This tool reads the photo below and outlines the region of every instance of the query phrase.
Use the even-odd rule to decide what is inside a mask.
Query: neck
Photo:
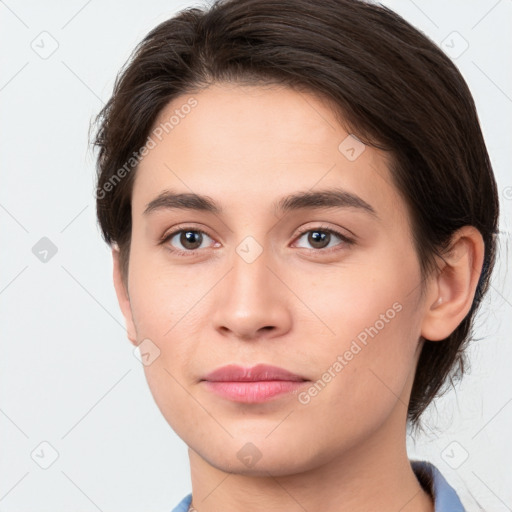
[[[407,456],[405,423],[402,410],[396,410],[382,427],[350,450],[333,454],[330,460],[322,453],[322,461],[328,460],[320,465],[312,465],[311,469],[298,473],[274,477],[269,470],[266,476],[259,476],[231,473],[215,467],[189,447],[192,487],[192,507],[198,512],[211,512],[221,510],[225,512],[237,512],[241,510],[248,512],[300,512],[318,510],[329,512],[366,512],[373,509],[383,512],[435,512],[431,496],[424,490],[414,474]],[[399,401],[397,408],[404,408]]]

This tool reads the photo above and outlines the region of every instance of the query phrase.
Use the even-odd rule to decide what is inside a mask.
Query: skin
[[[352,162],[337,148],[348,134],[322,99],[286,88],[216,84],[200,92],[174,99],[160,114],[156,127],[193,96],[199,103],[140,161],[132,196],[132,239],[128,277],[123,281],[117,248],[113,248],[115,288],[131,342],[136,346],[147,338],[161,351],[158,357],[143,369],[155,401],[169,424],[189,447],[194,508],[200,512],[225,511],[370,511],[433,512],[431,496],[422,489],[412,470],[406,453],[406,413],[422,337],[440,341],[450,334],[470,310],[483,260],[483,240],[476,228],[466,226],[453,235],[452,249],[422,285],[419,261],[412,242],[408,209],[391,180],[389,155],[369,146]],[[211,393],[200,380],[210,371],[230,363],[249,367],[260,362],[279,366],[310,379],[303,389],[309,389],[350,347],[353,340],[397,302],[402,308],[306,405],[293,392],[260,404],[237,403]],[[304,209],[276,215],[272,204],[290,193],[341,187],[372,205],[377,217],[355,207]],[[223,208],[220,214],[192,210],[160,209],[144,215],[145,206],[162,192],[168,190],[206,195]],[[169,249],[188,250],[179,235],[162,244],[158,241],[178,226],[206,231],[193,256],[174,253]],[[298,229],[332,228],[356,240],[349,245],[333,234],[322,249]],[[250,235],[263,250],[250,264],[235,251],[246,236]],[[251,467],[236,455],[250,442],[261,458]]]

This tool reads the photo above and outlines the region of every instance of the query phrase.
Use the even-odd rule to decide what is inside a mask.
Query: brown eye
[[[327,247],[331,237],[331,233],[316,230],[314,231],[310,231],[307,238],[308,242],[315,248],[319,249]]]
[[[349,238],[334,230],[330,229],[320,229],[311,229],[303,232],[297,239],[300,240],[305,238],[308,246],[298,245],[300,247],[310,249],[319,249],[317,250],[329,249],[336,246],[350,245],[352,242]],[[340,242],[336,243],[336,237]]]
[[[179,240],[183,247],[189,250],[193,250],[198,249],[201,245],[203,237],[201,232],[196,231],[182,231],[180,235]]]
[[[181,253],[185,253],[189,252],[192,253],[197,250],[205,247],[205,242],[209,242],[209,246],[213,240],[203,231],[195,229],[181,229],[171,233],[164,238],[163,243],[167,244],[172,252]]]

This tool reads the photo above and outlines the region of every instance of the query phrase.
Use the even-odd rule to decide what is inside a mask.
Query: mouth
[[[304,377],[275,366],[260,364],[250,368],[234,365],[224,366],[210,373],[202,379],[207,390],[231,401],[247,403],[261,403],[276,398],[281,395],[296,392],[309,381]]]

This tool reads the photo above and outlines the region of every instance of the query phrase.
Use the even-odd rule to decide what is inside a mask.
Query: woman
[[[192,490],[173,511],[349,511],[454,512],[465,508],[434,464],[407,459],[406,426],[419,427],[421,414],[460,367],[473,318],[488,284],[494,261],[498,213],[496,186],[471,94],[456,67],[429,39],[387,8],[355,0],[227,0],[202,9],[188,8],[157,27],[144,39],[116,82],[114,93],[99,116],[97,210],[103,236],[112,247],[115,287],[130,341],[139,347],[150,390],[165,419],[189,447]]]

